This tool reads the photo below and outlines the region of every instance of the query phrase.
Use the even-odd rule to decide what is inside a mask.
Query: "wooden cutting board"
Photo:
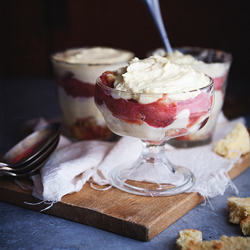
[[[149,241],[193,208],[203,201],[203,197],[196,193],[183,194],[167,197],[148,197],[133,195],[114,188],[104,191],[97,191],[90,187],[89,183],[86,183],[80,192],[64,196],[60,202],[56,203],[49,209],[43,212],[45,213],[108,231],[138,240],[145,241]],[[31,189],[24,190],[14,183],[12,178],[0,178],[0,200],[4,202],[38,211],[49,206],[44,204],[36,205],[28,205],[23,202],[35,203],[39,201],[31,195]],[[250,167],[250,153],[242,157],[242,162],[234,166],[229,175],[232,179],[234,178]],[[29,180],[18,180],[24,185],[33,185]]]

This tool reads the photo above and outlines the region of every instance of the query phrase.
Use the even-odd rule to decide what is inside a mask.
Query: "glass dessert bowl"
[[[53,54],[51,58],[53,65],[57,86],[57,95],[60,108],[62,113],[63,121],[67,128],[68,137],[78,140],[89,140],[98,139],[107,140],[112,139],[113,134],[107,127],[102,115],[96,107],[94,101],[95,83],[100,74],[107,70],[114,70],[118,68],[127,65],[127,62],[135,56],[132,52],[123,50],[105,47],[84,47],[82,48],[73,48]]]
[[[182,148],[198,146],[209,144],[211,142],[213,133],[220,113],[222,109],[224,101],[226,87],[227,85],[227,79],[229,71],[232,61],[232,55],[224,51],[214,49],[195,47],[183,47],[179,48],[174,48],[174,53],[167,54],[165,49],[161,48],[155,50],[148,53],[148,55],[160,55],[168,58],[171,62],[179,64],[187,64],[191,66],[194,70],[200,71],[206,74],[212,78],[214,82],[214,87],[215,103],[208,122],[202,129],[194,133],[179,137],[169,141],[169,145],[170,144],[176,147]]]
[[[114,169],[110,174],[110,177],[112,185],[124,191],[135,194],[150,196],[167,196],[181,193],[191,188],[195,182],[195,178],[191,171],[186,168],[176,166],[167,160],[165,153],[165,143],[170,139],[198,131],[207,123],[213,104],[213,80],[208,77],[208,85],[194,90],[177,93],[142,93],[125,91],[114,88],[114,77],[117,73],[108,71],[102,74],[97,80],[95,92],[95,102],[97,107],[104,117],[109,129],[119,136],[131,136],[142,140],[143,148],[141,155],[135,164],[131,166],[123,165]]]

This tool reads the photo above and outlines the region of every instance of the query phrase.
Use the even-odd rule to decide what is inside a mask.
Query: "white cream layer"
[[[173,134],[174,134],[181,129],[187,127],[189,121],[189,117],[190,113],[188,109],[182,111],[176,116],[176,120],[171,124],[163,128],[157,128],[150,126],[145,123],[140,124],[142,125],[128,123],[118,118],[114,117],[110,111],[107,108],[105,104],[101,105],[103,106],[98,105],[99,109],[105,118],[107,124],[110,129],[115,133],[122,136],[130,136],[142,139],[154,141],[159,141],[168,139],[172,138]],[[195,125],[188,129],[188,133],[192,133],[197,131],[201,125]],[[196,123],[199,124],[207,118],[207,116],[204,116]]]
[[[76,97],[76,98],[69,95],[68,95],[62,87],[58,86],[58,99],[61,109],[66,125],[70,126],[74,124],[77,120],[79,118],[95,117],[97,124],[100,125],[105,126],[105,121],[102,115],[98,109],[97,108],[94,102],[94,97],[85,98],[83,97]]]
[[[64,52],[60,52],[54,55],[53,65],[54,67],[55,75],[62,77],[69,73],[73,74],[74,78],[80,81],[92,84],[96,84],[96,80],[104,71],[113,71],[118,69],[118,68],[126,66],[128,61],[133,58],[134,54],[131,52],[120,50],[113,49],[109,48],[95,47],[94,48],[90,48],[70,49]],[[73,57],[80,57],[74,61]],[[102,57],[102,59],[99,58]]]
[[[190,140],[197,140],[208,137],[208,134],[209,136],[212,130],[213,132],[213,127],[215,126],[218,115],[222,108],[223,103],[224,99],[222,91],[215,90],[214,93],[214,105],[211,113],[210,114],[209,119],[205,126],[201,129],[195,133],[189,135]]]
[[[105,47],[87,47],[83,48],[79,48],[69,49],[65,51],[57,53],[54,55],[54,59],[65,62],[75,64],[112,64],[116,63],[125,62],[131,59],[134,55],[132,52],[128,51],[111,48]]]

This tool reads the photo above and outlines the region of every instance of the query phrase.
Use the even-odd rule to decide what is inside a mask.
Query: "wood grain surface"
[[[43,212],[48,214],[108,231],[138,240],[145,241],[149,241],[205,199],[197,193],[185,193],[167,197],[149,197],[139,196],[127,193],[114,188],[104,191],[98,191],[91,188],[89,183],[86,183],[80,192],[75,193],[64,196],[60,202],[53,204],[53,206]],[[4,202],[12,204],[37,211],[47,208],[48,204],[31,205],[26,203],[35,203],[40,201],[32,196],[32,191],[30,188],[24,189],[20,188],[11,178],[2,177],[0,180],[0,200]],[[242,162],[234,165],[233,169],[229,173],[230,178],[233,179],[250,167],[250,153],[242,157]],[[28,187],[32,186],[31,180],[18,180],[22,185]]]

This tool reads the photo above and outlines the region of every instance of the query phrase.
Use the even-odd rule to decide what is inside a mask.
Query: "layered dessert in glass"
[[[126,66],[128,61],[135,56],[132,52],[123,50],[104,47],[86,47],[82,48],[74,48],[61,52],[55,53],[51,59],[53,64],[57,85],[57,95],[63,118],[63,120],[68,129],[70,137],[80,140],[103,139],[110,139],[112,133],[108,128],[101,114],[94,104],[94,98],[95,84],[96,80],[100,74],[107,70],[114,70],[120,67]]]
[[[109,127],[113,131],[117,134],[124,136],[128,135],[152,141],[161,141],[171,137],[171,138],[190,133],[199,129],[207,123],[212,103],[212,98],[207,90],[203,91],[191,91],[209,85],[210,81],[209,77],[200,72],[197,72],[187,65],[180,66],[173,64],[166,58],[156,56],[141,60],[134,58],[130,63],[128,67],[122,68],[114,72],[109,71],[102,74],[97,82],[95,102],[98,108],[104,116]],[[136,94],[141,92],[142,95]]]
[[[169,163],[165,155],[165,142],[172,138],[187,135],[197,131],[203,127],[207,122],[213,105],[213,80],[202,72],[198,72],[188,65],[179,65],[171,63],[167,58],[159,56],[153,56],[142,60],[135,58],[130,61],[127,67],[120,68],[115,71],[106,71],[98,78],[95,93],[95,102],[104,117],[109,128],[115,133],[122,136],[129,136],[139,138],[142,140],[144,148],[141,156],[136,164],[132,166],[121,166],[120,170],[115,169],[113,174],[111,174],[112,185],[113,185],[125,191],[137,194],[156,196],[170,195],[182,192],[194,184],[194,177],[188,170]],[[140,185],[142,182],[157,183],[156,187],[145,188]],[[138,182],[135,186],[125,183],[126,179]]]
[[[171,53],[166,53],[165,49],[158,49],[150,53],[152,55],[160,55],[165,57],[169,59],[172,63],[184,65],[191,65],[191,67],[197,71],[200,71],[204,73],[213,78],[215,91],[215,102],[214,107],[209,120],[205,126],[200,130],[195,133],[190,134],[186,136],[180,137],[170,141],[169,143],[177,147],[189,147],[203,145],[207,144],[211,142],[212,136],[217,120],[218,116],[222,109],[223,104],[225,95],[225,91],[227,83],[227,78],[230,67],[231,66],[232,58],[231,54],[223,51],[212,49],[208,49],[196,47],[184,47],[182,48],[178,48]]]

